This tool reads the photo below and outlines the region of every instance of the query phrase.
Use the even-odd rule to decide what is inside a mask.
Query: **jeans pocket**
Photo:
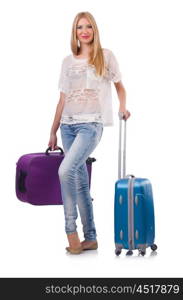
[[[98,122],[91,122],[91,124],[95,126],[97,128],[101,127],[102,126],[103,128],[103,124]]]

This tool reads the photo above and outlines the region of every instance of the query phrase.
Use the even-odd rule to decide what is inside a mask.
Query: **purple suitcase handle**
[[[52,151],[59,150],[62,152],[59,154],[63,155],[64,153],[63,149],[60,147],[58,147],[58,149],[51,150],[51,146],[50,148],[49,146],[45,152],[46,155],[49,155],[48,151]]]

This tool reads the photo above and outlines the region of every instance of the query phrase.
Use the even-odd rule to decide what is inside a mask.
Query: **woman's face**
[[[93,40],[94,33],[93,32],[92,26],[89,21],[85,18],[81,18],[78,22],[76,28],[77,39],[81,42],[79,43],[82,43],[87,44],[92,42]]]

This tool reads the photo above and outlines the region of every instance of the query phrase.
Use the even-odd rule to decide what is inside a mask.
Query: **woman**
[[[80,12],[75,17],[72,28],[71,45],[72,54],[67,56],[63,59],[59,81],[60,98],[58,102],[48,145],[52,150],[58,149],[56,133],[59,126],[61,131],[61,137],[65,155],[64,159],[58,170],[59,178],[62,186],[61,190],[64,208],[65,220],[65,229],[70,247],[65,248],[72,254],[78,254],[85,250],[97,249],[96,231],[94,222],[92,202],[89,189],[89,181],[86,163],[88,157],[96,147],[101,139],[103,131],[103,126],[109,126],[113,125],[111,90],[110,82],[113,81],[120,101],[119,112],[123,112],[123,118],[127,120],[131,114],[126,109],[126,97],[125,90],[121,81],[121,75],[116,58],[111,50],[101,48],[98,29],[94,17],[88,12]],[[77,210],[77,205],[79,210],[85,239],[81,243],[76,229]]]

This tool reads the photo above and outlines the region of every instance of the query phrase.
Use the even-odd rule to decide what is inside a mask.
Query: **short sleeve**
[[[113,52],[111,51],[110,50],[109,65],[108,64],[109,72],[109,79],[114,82],[118,82],[120,81],[122,76],[121,75],[121,74],[118,62]]]
[[[66,62],[64,58],[62,61],[60,73],[58,83],[58,88],[60,91],[61,92],[66,93],[66,74],[65,76],[66,72]]]

